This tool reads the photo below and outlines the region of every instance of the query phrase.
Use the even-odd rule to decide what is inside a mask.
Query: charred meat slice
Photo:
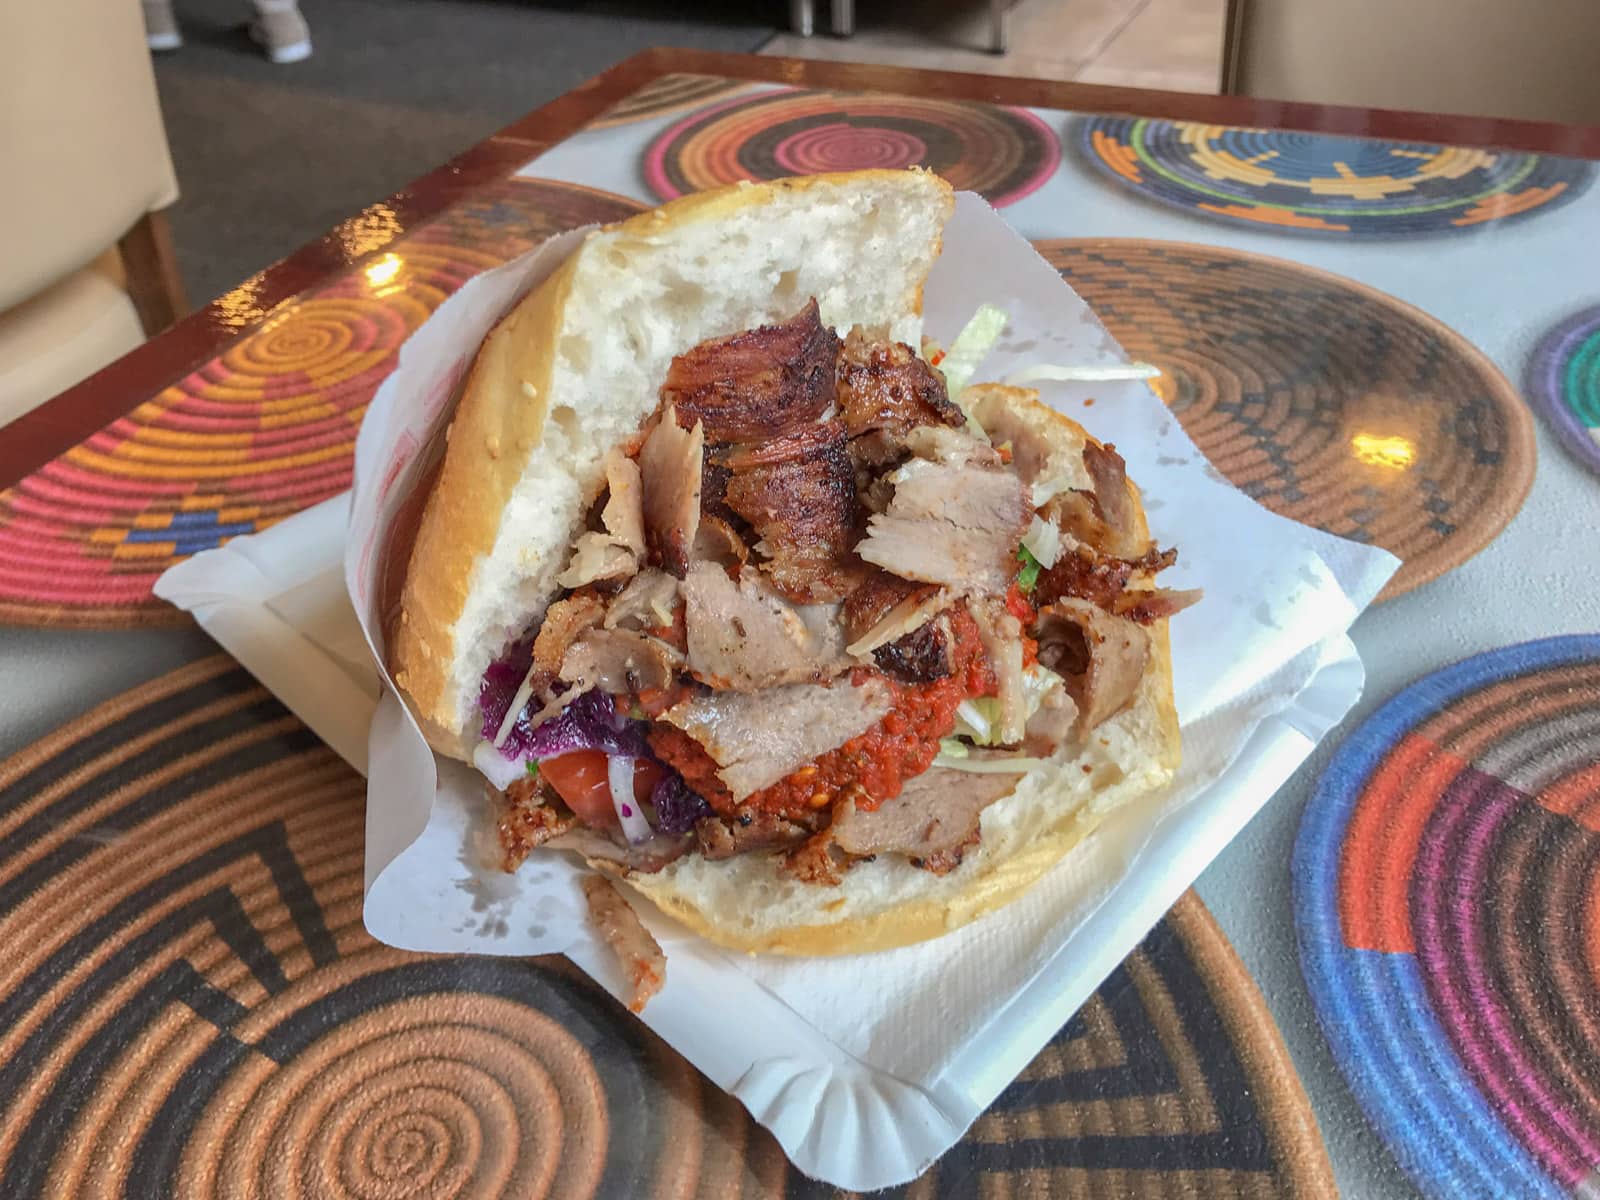
[[[823,680],[849,667],[831,620],[806,621],[806,616],[773,591],[753,569],[746,568],[735,582],[721,566],[708,562],[693,563],[683,586],[688,668],[697,679],[718,688],[750,692],[784,683]]]
[[[1118,597],[1113,607],[1115,613],[1141,624],[1149,624],[1156,620],[1168,618],[1198,602],[1203,596],[1203,589],[1176,590],[1164,588],[1156,588],[1148,590],[1128,590]]]
[[[1115,616],[1084,600],[1063,599],[1040,610],[1037,629],[1039,661],[1062,676],[1078,710],[1078,731],[1085,734],[1133,703],[1151,655],[1151,638],[1144,628],[1127,618]]]
[[[582,886],[592,922],[616,956],[631,990],[628,1008],[638,1014],[665,983],[666,959],[660,946],[612,883],[599,875],[590,874],[583,877]]]
[[[703,422],[707,440],[715,444],[763,441],[808,426],[822,416],[834,399],[836,361],[841,343],[833,331],[822,325],[815,298],[785,322],[704,342],[673,360],[661,391],[665,401],[677,404],[682,422]]]
[[[1113,536],[1108,544],[1096,547],[1108,553],[1122,557],[1137,557],[1149,549],[1149,541],[1140,534],[1136,509],[1125,471],[1125,462],[1112,445],[1099,446],[1088,442],[1083,449],[1083,462],[1094,484],[1094,497],[1101,517]]]
[[[1086,546],[1079,546],[1062,554],[1053,566],[1041,572],[1032,599],[1034,604],[1041,607],[1066,598],[1084,599],[1108,611],[1114,611],[1133,580],[1147,578],[1171,565],[1176,559],[1176,550],[1157,551],[1153,548],[1136,560],[1094,555]]]
[[[851,644],[859,643],[898,606],[907,599],[937,593],[937,588],[900,578],[880,569],[870,569],[843,602],[842,614],[846,637]]]
[[[948,677],[952,671],[950,639],[941,621],[935,620],[876,649],[872,654],[875,664],[887,674],[905,683],[927,683]]]
[[[600,624],[605,615],[605,603],[602,597],[591,590],[582,590],[555,602],[548,609],[533,646],[532,656],[533,666],[553,680],[560,670],[568,650],[575,641],[590,629]]]
[[[577,692],[598,688],[612,695],[624,695],[668,687],[673,683],[675,670],[682,665],[682,658],[674,649],[661,641],[630,630],[601,628],[588,631],[567,650],[559,676]]]
[[[639,453],[644,531],[651,563],[681,579],[686,572],[700,517],[704,431],[699,421],[685,431],[674,409],[669,405],[643,444]]]
[[[1016,546],[1031,517],[1026,486],[1014,475],[1004,470],[912,459],[895,473],[895,495],[886,512],[870,518],[867,535],[855,548],[860,558],[904,578],[943,585],[965,593],[1004,593],[1016,571]]]
[[[692,553],[694,559],[707,561],[731,570],[736,570],[749,560],[749,551],[744,541],[729,521],[706,511],[703,504],[699,529]]]
[[[791,846],[811,836],[814,826],[763,810],[749,807],[741,807],[728,817],[706,817],[696,823],[695,836],[699,849],[704,857],[715,860],[725,859],[752,850]]]
[[[498,835],[503,854],[502,869],[512,873],[533,850],[572,829],[578,820],[573,814],[557,808],[545,795],[537,779],[531,775],[515,781],[502,793],[501,815],[498,825]]]
[[[686,701],[663,713],[663,720],[683,731],[702,746],[717,765],[717,776],[736,801],[781,780],[797,769],[871,728],[888,712],[893,698],[890,685],[874,677],[857,686],[842,681],[830,686],[796,683],[752,693],[715,692]]]
[[[847,455],[844,428],[838,421],[828,421],[729,455],[725,461],[732,472],[726,491],[727,503],[761,538],[756,548],[767,557],[766,571],[782,594],[799,602],[836,601],[845,595],[856,573],[850,561],[851,545],[859,525],[854,472]]]
[[[838,400],[840,416],[851,440],[851,455],[860,467],[884,466],[898,459],[905,436],[911,429],[926,425],[964,426],[965,414],[950,400],[942,377],[904,343],[873,342],[858,327],[848,334],[838,361]]]

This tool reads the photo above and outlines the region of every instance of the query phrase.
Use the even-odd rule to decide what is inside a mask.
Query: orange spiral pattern
[[[0,621],[23,624],[106,627],[177,622],[187,618],[150,597],[151,584],[172,562],[259,529],[346,489],[356,434],[369,399],[392,368],[399,345],[443,300],[472,276],[501,263],[564,228],[623,217],[641,207],[629,199],[573,185],[539,180],[515,180],[476,192],[473,198],[389,245],[387,251],[283,307],[216,357],[0,495]],[[223,304],[248,313],[248,283]]]

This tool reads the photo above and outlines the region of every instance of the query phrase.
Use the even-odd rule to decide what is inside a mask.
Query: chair
[[[1260,98],[1383,107],[1582,124],[1600,123],[1600,4],[1593,0],[1545,0],[1521,4],[1506,0],[1230,0],[1224,51],[1224,92]]]
[[[31,0],[0,7],[0,427],[103,367],[182,315],[185,305],[163,209],[178,196],[138,4],[130,0]]]

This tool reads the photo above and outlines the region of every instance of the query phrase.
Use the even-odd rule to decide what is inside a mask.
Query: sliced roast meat
[[[714,692],[688,700],[663,713],[663,720],[683,731],[703,747],[718,767],[716,774],[736,801],[779,781],[802,766],[871,728],[888,712],[892,702],[891,686],[879,678],[870,678],[857,687],[844,680],[828,686],[794,683],[751,693]]]
[[[605,600],[592,590],[581,590],[553,603],[546,612],[532,651],[533,667],[553,678],[559,673],[569,647],[586,631],[600,624],[605,615]]]
[[[855,548],[859,557],[903,578],[944,585],[962,593],[1004,593],[1016,571],[1016,547],[1031,518],[1026,485],[1006,470],[912,459],[895,473],[895,495],[886,512],[869,518],[868,533]]]
[[[966,421],[963,411],[949,399],[943,378],[906,344],[871,341],[857,327],[848,334],[838,361],[838,402],[840,415],[850,438],[851,455],[859,468],[889,465],[901,456],[905,434],[923,425],[964,426]]]
[[[859,657],[875,654],[890,645],[913,635],[925,626],[948,604],[948,598],[942,590],[931,585],[923,585],[907,594],[847,647],[850,653]]]
[[[754,569],[746,567],[736,582],[722,567],[710,562],[694,562],[683,585],[688,668],[697,679],[716,688],[748,692],[789,682],[826,680],[851,665],[842,653],[842,638],[829,610],[808,613],[797,609],[775,592]]]
[[[646,550],[643,525],[643,495],[640,469],[634,461],[616,448],[607,454],[605,465],[609,493],[600,518],[605,530],[618,545],[627,549],[637,556],[643,556]]]
[[[727,817],[706,817],[696,823],[694,832],[698,848],[704,857],[714,860],[726,859],[747,851],[791,846],[811,836],[814,827],[767,811],[746,807]]]
[[[604,624],[606,628],[645,631],[672,626],[675,621],[679,597],[680,581],[660,569],[648,568],[634,577],[614,599],[606,610]]]
[[[845,852],[860,857],[892,852],[920,859],[964,844],[978,826],[982,809],[1011,792],[1022,774],[976,773],[937,767],[906,781],[899,795],[867,813],[848,802],[838,806],[830,829],[835,843]]]
[[[638,560],[634,553],[624,546],[617,544],[609,533],[587,532],[577,538],[568,566],[555,580],[560,587],[573,589],[592,584],[618,585],[633,575],[637,570]]]
[[[582,885],[591,921],[616,956],[631,990],[628,1008],[638,1014],[665,982],[666,962],[660,946],[612,883],[599,875],[590,874],[583,877]]]
[[[706,439],[713,444],[758,442],[808,426],[821,417],[834,400],[836,362],[841,344],[834,332],[821,324],[817,302],[813,299],[796,315],[781,323],[706,341],[672,360],[662,391],[663,399],[678,406],[681,421],[704,423]]]
[[[730,508],[751,525],[760,540],[755,548],[767,558],[766,570],[778,590],[797,603],[840,600],[853,584],[857,571],[849,555],[859,522],[854,473],[846,449],[845,429],[839,421],[827,421],[731,454],[724,460],[732,473],[725,495]]]
[[[1118,597],[1112,609],[1115,613],[1142,624],[1149,624],[1156,620],[1168,618],[1198,602],[1203,596],[1203,588],[1178,590],[1162,588],[1146,590],[1126,590]]]
[[[1150,659],[1152,640],[1145,629],[1130,619],[1116,616],[1085,600],[1065,598],[1040,610],[1037,631],[1039,661],[1062,676],[1078,711],[1078,731],[1085,734],[1127,707],[1134,699]]]
[[[1082,457],[1086,440],[1082,431],[1037,402],[1037,391],[998,384],[973,384],[962,396],[994,446],[1010,445],[1011,466],[1030,485],[1048,483],[1052,491],[1093,488],[1093,482]]]
[[[919,628],[875,649],[872,654],[875,664],[888,675],[906,683],[927,683],[948,677],[953,671],[951,638],[947,620],[937,618],[922,624]]]
[[[1112,445],[1099,446],[1088,442],[1083,449],[1083,462],[1094,484],[1093,494],[1100,514],[1112,536],[1108,544],[1095,543],[1098,549],[1118,557],[1137,557],[1150,550],[1149,541],[1140,532],[1137,508],[1127,479],[1124,461]]]
[[[630,630],[597,628],[589,630],[567,650],[559,676],[576,691],[586,691],[597,687],[611,695],[635,694],[642,691],[665,688],[673,682],[675,670],[682,665],[682,658],[672,647],[657,639]]]
[[[1094,603],[1110,612],[1115,609],[1131,581],[1147,579],[1176,561],[1176,550],[1157,551],[1153,548],[1137,559],[1126,559],[1094,554],[1087,545],[1079,545],[1061,554],[1055,565],[1040,573],[1032,599],[1035,606],[1043,607],[1063,598],[1083,599]]]
[[[642,445],[639,455],[644,531],[651,563],[681,579],[686,572],[700,517],[704,431],[698,420],[686,431],[670,404]]]

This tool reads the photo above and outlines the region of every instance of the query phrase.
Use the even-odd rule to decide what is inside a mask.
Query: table
[[[574,205],[578,221],[698,185],[746,151],[774,162],[826,163],[835,152],[820,135],[810,144],[744,145],[732,119],[774,100],[773,86],[1008,107],[999,125],[973,106],[970,126],[941,124],[913,106],[882,120],[884,154],[902,153],[909,142],[975,180],[1097,306],[1138,292],[1137,280],[1205,270],[1238,275],[1227,309],[1263,321],[1261,296],[1287,296],[1274,274],[1298,266],[1301,294],[1323,297],[1306,322],[1365,312],[1375,330],[1407,329],[1421,348],[1405,365],[1420,380],[1444,359],[1469,365],[1451,387],[1482,389],[1500,439],[1462,470],[1493,475],[1492,488],[1466,506],[1499,514],[1439,512],[1457,549],[1414,579],[1415,588],[1364,615],[1353,632],[1369,674],[1357,720],[1409,680],[1467,654],[1527,638],[1600,628],[1600,595],[1589,583],[1596,560],[1586,519],[1598,485],[1541,420],[1529,421],[1498,371],[1513,377],[1540,333],[1600,296],[1600,211],[1587,167],[1547,156],[1600,159],[1600,129],[1173,94],[850,65],[659,50],[633,58],[498,133],[200,310],[152,342],[8,428],[0,442],[0,488],[8,487],[256,331],[307,292],[346,277],[376,296],[423,237],[454,211],[491,226],[526,195],[516,177],[553,181],[609,194]],[[1361,1197],[1417,1194],[1353,1098],[1320,1033],[1299,964],[1292,924],[1290,857],[1300,814],[1343,729],[1317,753],[1200,881],[1197,890],[1269,1006],[1313,1107],[1342,1194]],[[1385,216],[1408,230],[1362,229],[1363,217],[1297,202],[1269,210],[1220,196],[1196,201],[1193,189],[1228,179],[1253,187],[1299,187],[1291,171],[1262,182],[1304,142],[1290,135],[1232,142],[1221,132],[1155,142],[1168,121],[1526,152],[1556,175],[1527,179],[1452,213],[1462,234],[1410,242],[1428,205],[1394,206]],[[65,601],[51,613],[12,603],[0,632],[0,677],[24,683],[0,694],[0,753],[28,747],[91,706],[209,655],[214,647],[194,629],[158,617],[137,632]],[[1447,182],[1484,167],[1462,150],[1429,158],[1421,180],[1355,185],[1345,195],[1353,205]],[[603,118],[652,83],[666,95],[628,124]],[[473,262],[444,254],[427,284],[446,291]],[[1049,170],[1015,149],[1020,140],[1049,136]],[[1379,459],[1418,449],[1380,437],[1366,449]],[[1201,322],[1223,310],[1200,295],[1187,319]],[[643,169],[617,148],[653,145]],[[228,532],[226,514],[208,512],[209,529]],[[1133,327],[1149,298],[1126,301]],[[1340,276],[1317,293],[1315,269]],[[563,141],[600,117],[582,144]],[[351,382],[352,394],[375,385],[376,376]],[[1139,248],[1097,239],[1140,237]],[[1152,119],[1145,126],[1090,115]],[[226,665],[190,668],[211,679]],[[1063,174],[1071,190],[1042,186]]]

